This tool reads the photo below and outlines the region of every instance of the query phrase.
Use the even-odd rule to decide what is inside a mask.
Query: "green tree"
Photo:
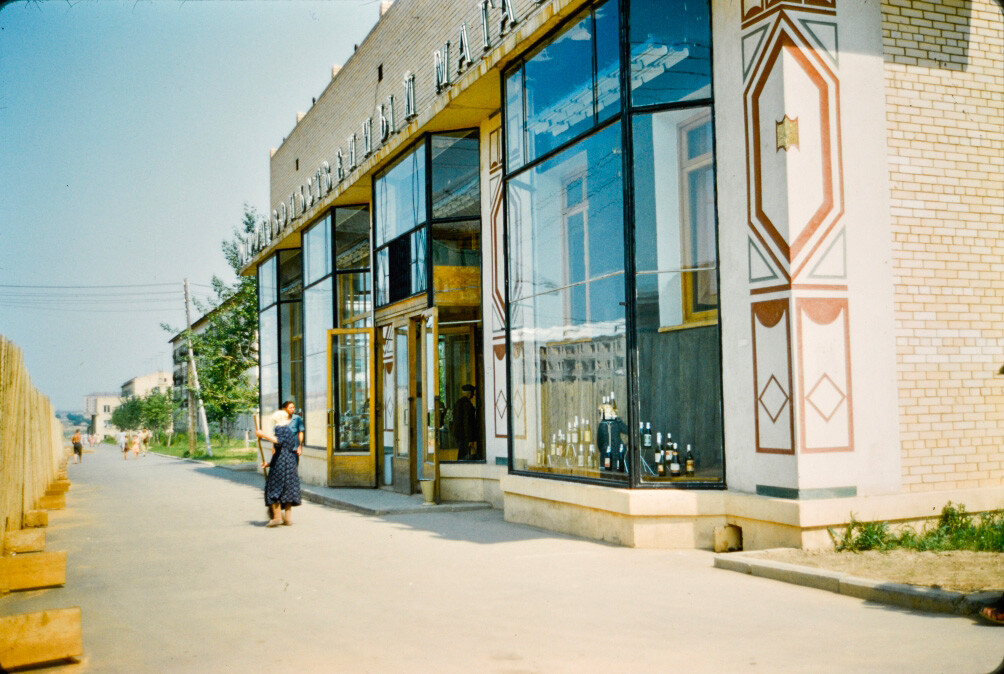
[[[258,383],[247,373],[257,365],[257,284],[254,276],[240,276],[239,242],[255,229],[261,218],[253,208],[245,204],[243,220],[240,225],[234,227],[232,238],[222,242],[222,251],[236,278],[235,284],[228,284],[217,276],[212,277],[214,297],[209,303],[194,302],[197,309],[209,317],[206,328],[198,334],[191,336],[203,402],[209,422],[218,423],[225,434],[229,434],[238,416],[258,405]],[[171,333],[178,331],[167,326],[162,326]]]
[[[131,431],[138,430],[141,426],[143,422],[143,401],[141,398],[131,397],[127,399],[112,412],[110,423],[122,431]]]
[[[173,397],[168,393],[154,392],[146,396],[143,400],[141,418],[143,426],[158,433],[166,431],[173,421]]]

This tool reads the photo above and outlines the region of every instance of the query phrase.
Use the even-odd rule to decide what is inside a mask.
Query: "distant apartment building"
[[[152,393],[167,393],[172,387],[172,373],[165,371],[160,371],[136,377],[129,380],[122,384],[121,389],[121,394],[122,398],[135,397],[143,398]]]
[[[114,433],[116,429],[111,424],[111,417],[113,412],[123,401],[123,397],[116,393],[93,393],[86,396],[84,400],[85,406],[85,413],[89,420],[89,427],[88,432],[102,437]]]

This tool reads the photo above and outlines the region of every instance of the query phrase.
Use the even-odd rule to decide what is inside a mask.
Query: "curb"
[[[801,566],[759,558],[755,553],[718,553],[714,559],[714,567],[828,591],[873,602],[893,605],[919,611],[945,613],[963,616],[977,616],[980,609],[998,597],[999,592],[979,592],[970,594],[862,578],[843,573]]]
[[[489,503],[456,502],[427,505],[423,504],[398,507],[369,507],[335,498],[331,496],[314,492],[308,486],[301,486],[301,495],[304,500],[326,506],[372,516],[438,512],[463,512],[493,509]]]

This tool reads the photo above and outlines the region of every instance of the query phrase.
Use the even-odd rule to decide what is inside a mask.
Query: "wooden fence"
[[[0,335],[0,553],[6,552],[4,541],[8,540],[7,533],[17,531],[32,525],[25,519],[39,507],[51,486],[56,482],[67,456],[67,448],[62,426],[55,416],[51,402],[33,386],[25,366],[21,351],[13,342]]]
[[[25,367],[20,349],[0,334],[0,596],[10,592],[59,587],[65,584],[67,552],[45,552],[45,527],[48,522],[48,510],[63,509],[69,484],[64,470],[68,451],[61,426],[48,398],[35,389]],[[0,615],[0,671],[76,658],[82,654],[81,610],[78,606],[11,615]]]

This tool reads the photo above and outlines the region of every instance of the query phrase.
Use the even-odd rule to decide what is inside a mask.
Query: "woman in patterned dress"
[[[265,501],[270,513],[271,520],[265,526],[291,525],[291,507],[301,505],[301,493],[298,475],[298,459],[302,452],[304,424],[301,418],[295,414],[295,404],[291,401],[285,401],[280,410],[273,415],[274,428],[273,435],[261,430],[257,431],[257,436],[273,443],[273,455],[268,465],[269,469],[265,487]],[[280,506],[283,512],[283,518],[279,519]]]

